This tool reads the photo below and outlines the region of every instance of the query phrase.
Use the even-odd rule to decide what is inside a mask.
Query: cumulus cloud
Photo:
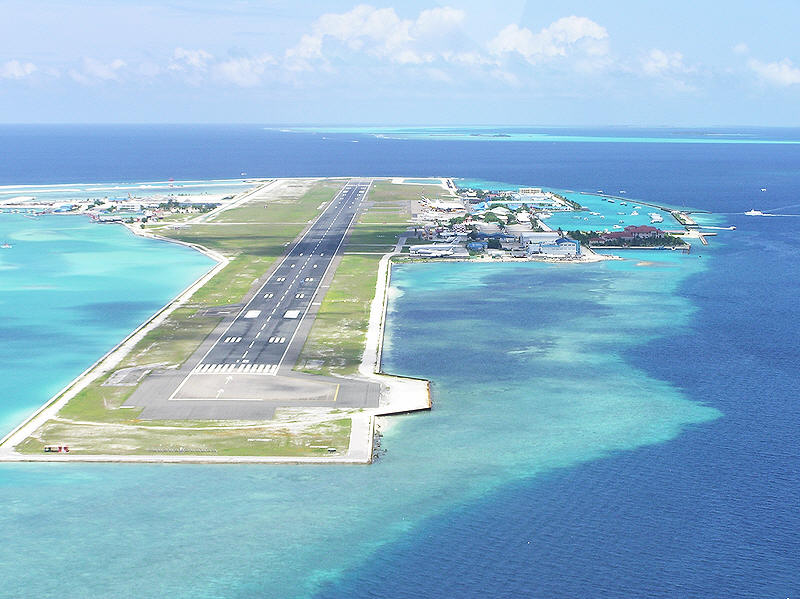
[[[786,87],[800,83],[800,68],[796,67],[790,59],[786,58],[776,62],[763,62],[756,59],[750,59],[747,64],[750,69],[761,79],[766,82],[777,86]]]
[[[522,28],[515,24],[507,25],[489,44],[490,51],[495,55],[518,54],[531,63],[536,63],[549,58],[564,56],[576,49],[580,49],[586,55],[601,56],[607,53],[606,41],[609,35],[606,29],[589,18],[574,16],[562,17],[536,33],[527,28]]]
[[[185,70],[190,69],[205,70],[210,62],[213,58],[212,54],[202,49],[186,49],[179,47],[174,50],[169,67],[172,70]]]
[[[668,52],[658,49],[653,49],[642,60],[642,68],[645,74],[652,76],[671,76],[693,72],[694,69],[685,65],[683,55],[679,52]]]
[[[245,57],[235,58],[217,63],[214,67],[214,74],[220,80],[242,87],[252,87],[261,83],[269,65],[275,64],[275,59],[271,56],[266,54],[258,57]]]
[[[119,80],[120,71],[128,64],[121,59],[114,59],[109,62],[105,62],[91,58],[84,58],[82,70],[71,69],[69,72],[70,77],[77,82],[86,84],[99,80],[104,81]]]
[[[399,64],[416,64],[429,63],[436,59],[437,53],[431,50],[426,40],[443,34],[460,25],[466,15],[463,11],[449,7],[439,7],[421,11],[416,19],[402,19],[393,8],[378,8],[368,5],[360,5],[347,12],[324,14],[313,23],[311,32],[302,36],[298,44],[286,51],[285,56],[288,66],[294,69],[310,69],[316,61],[325,61],[325,45],[334,42],[353,52],[358,52]]]
[[[18,60],[10,60],[0,65],[0,78],[11,79],[22,79],[28,77],[38,70],[36,65],[30,62],[21,62]]]

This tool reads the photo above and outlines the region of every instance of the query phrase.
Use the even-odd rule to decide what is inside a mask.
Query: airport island
[[[212,257],[216,265],[61,391],[0,442],[0,460],[7,461],[369,463],[380,454],[380,427],[391,425],[391,416],[432,409],[429,382],[383,372],[381,358],[392,264],[414,261],[541,261],[580,264],[620,258],[628,248],[691,252],[693,240],[705,244],[710,233],[695,222],[690,212],[626,199],[624,190],[615,195],[523,187],[515,189],[457,185],[452,178],[395,178],[245,179],[232,189],[220,184],[221,193],[211,193],[208,186],[171,182],[142,186],[119,198],[97,193],[80,200],[49,199],[46,192],[1,201],[0,210],[39,215],[82,214],[100,223],[122,223],[135,234],[187,245]]]

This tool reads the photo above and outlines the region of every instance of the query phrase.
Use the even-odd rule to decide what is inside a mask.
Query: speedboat
[[[761,216],[765,214],[763,212],[759,210],[752,209],[744,213],[745,215],[752,216]]]

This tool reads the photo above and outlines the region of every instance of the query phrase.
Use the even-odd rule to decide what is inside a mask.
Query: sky
[[[573,126],[800,126],[800,3],[795,0],[672,0],[537,1],[415,0],[363,3],[329,0],[142,1],[138,0],[0,0],[0,123],[248,123],[406,125],[487,124]]]

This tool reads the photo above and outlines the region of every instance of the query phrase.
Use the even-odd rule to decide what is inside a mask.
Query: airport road
[[[220,399],[217,382],[223,374],[226,388],[230,382],[241,376],[248,389],[253,387],[253,375],[272,376],[286,374],[295,364],[286,356],[295,357],[305,340],[309,327],[301,327],[313,302],[320,302],[324,293],[320,285],[334,261],[370,187],[370,180],[350,180],[337,194],[303,236],[280,261],[270,276],[171,395],[171,399],[181,399],[188,392],[193,399]],[[258,388],[264,389],[270,385],[264,381]],[[209,387],[205,394],[199,390],[204,387]],[[243,394],[234,392],[234,396]]]

